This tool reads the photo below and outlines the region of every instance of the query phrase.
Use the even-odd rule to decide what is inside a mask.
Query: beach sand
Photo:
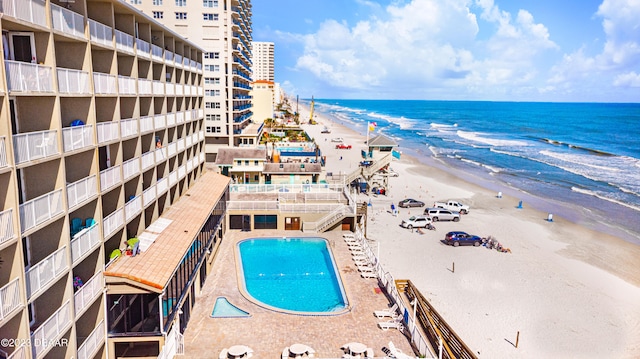
[[[371,202],[367,236],[378,241],[381,264],[395,279],[411,279],[477,356],[486,358],[640,358],[640,247],[616,237],[597,232],[557,216],[548,223],[547,213],[531,208],[525,203],[522,209],[516,208],[520,199],[506,195],[497,199],[497,193],[461,179],[464,173],[456,174],[423,164],[418,159],[403,155],[401,160],[393,162],[391,166],[400,176],[389,179],[388,196],[373,196],[359,195],[358,202]],[[357,168],[366,137],[363,133],[358,133],[316,112],[317,125],[302,125],[327,157],[327,171],[349,173]],[[422,209],[401,209],[397,218],[390,213],[390,205],[408,197],[422,200],[429,206],[435,201],[455,199],[471,206],[471,211],[458,222],[436,222],[437,230],[420,234],[400,227],[401,219],[422,213]],[[512,253],[502,253],[482,247],[450,247],[441,242],[447,231],[459,230],[485,237],[492,234]],[[342,136],[344,143],[353,145],[352,150],[338,150],[330,140]],[[301,105],[300,114],[301,121],[309,121],[309,109]],[[325,126],[331,129],[330,135],[320,133]],[[515,347],[518,331],[519,341]]]

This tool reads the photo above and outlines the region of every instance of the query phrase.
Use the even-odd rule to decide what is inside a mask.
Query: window
[[[159,6],[163,5],[163,0],[152,0],[152,4],[155,6]]]
[[[204,58],[207,59],[219,59],[220,52],[208,52],[204,54]]]
[[[206,84],[220,84],[220,78],[216,77],[205,77],[204,82]]]
[[[255,160],[254,162],[254,166],[258,166],[259,161]]]
[[[217,21],[218,19],[218,14],[206,13],[203,14],[203,19],[206,21]]]
[[[142,0],[131,0],[130,3],[134,5],[140,5],[142,4]]]
[[[175,0],[175,5],[181,7],[185,7],[186,5],[186,0]]]
[[[218,7],[218,0],[203,0],[203,7],[208,8]]]
[[[205,117],[206,120],[217,121],[219,121],[221,119],[221,115],[219,114],[207,114]]]
[[[220,65],[205,65],[205,71],[219,72],[220,70]]]
[[[220,102],[205,102],[205,108],[210,109],[217,109],[221,108],[220,105],[221,105]]]
[[[163,11],[155,11],[151,12],[153,13],[153,18],[156,19],[163,19]]]
[[[187,13],[185,12],[176,12],[175,15],[177,20],[186,20],[187,18]]]
[[[259,229],[277,229],[277,215],[254,215],[254,229],[258,230]]]
[[[205,96],[220,96],[220,90],[218,89],[214,90],[205,90]]]

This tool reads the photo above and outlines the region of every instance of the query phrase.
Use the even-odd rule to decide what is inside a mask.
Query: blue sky
[[[640,0],[379,0],[253,0],[253,40],[275,42],[275,77],[288,94],[308,98],[406,99],[449,100],[623,102],[640,102]]]

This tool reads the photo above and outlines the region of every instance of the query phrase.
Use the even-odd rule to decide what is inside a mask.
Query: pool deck
[[[221,243],[213,268],[206,281],[202,293],[198,294],[187,329],[184,334],[185,358],[217,358],[221,349],[240,344],[249,346],[253,351],[253,358],[280,358],[284,348],[295,343],[302,343],[310,346],[316,351],[315,358],[340,358],[343,353],[340,347],[349,342],[361,342],[374,349],[375,356],[384,357],[382,350],[391,341],[405,353],[412,353],[411,346],[403,334],[396,330],[383,331],[376,326],[380,320],[373,315],[373,311],[387,308],[389,304],[385,294],[375,292],[378,284],[376,279],[366,279],[361,277],[354,264],[347,246],[343,239],[341,230],[315,235],[304,234],[299,231],[278,231],[262,230],[250,232],[228,231]],[[305,316],[280,313],[260,307],[244,297],[238,287],[235,243],[246,238],[283,237],[322,237],[328,240],[345,289],[351,310],[344,314],[332,316]],[[250,318],[210,318],[215,301],[218,296],[225,296],[230,303],[251,314]]]

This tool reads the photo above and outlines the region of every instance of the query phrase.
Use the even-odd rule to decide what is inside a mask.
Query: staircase
[[[393,157],[391,153],[390,153],[378,160],[373,162],[370,166],[366,167],[360,167],[345,177],[345,185],[349,184],[355,180],[360,177],[364,177],[368,181],[373,175],[386,166],[392,162]]]

